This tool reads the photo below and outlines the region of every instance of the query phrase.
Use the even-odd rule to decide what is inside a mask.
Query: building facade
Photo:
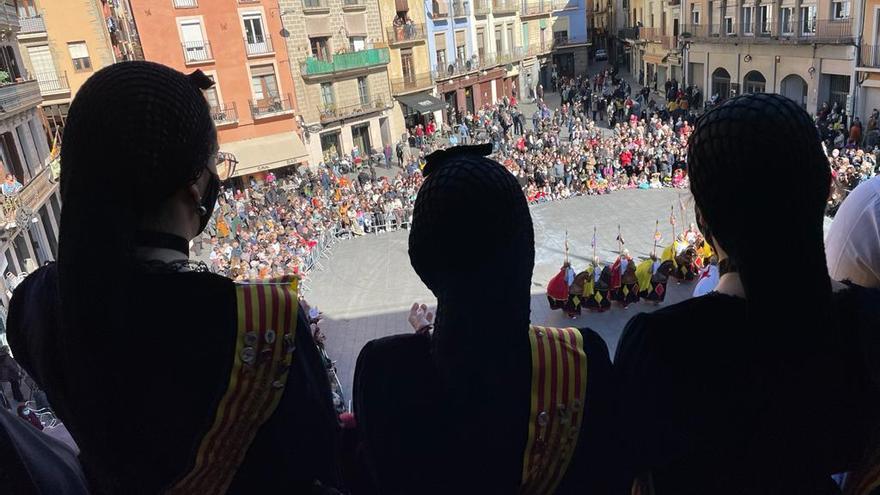
[[[824,103],[838,103],[852,113],[857,34],[857,20],[862,16],[860,5],[850,0],[702,0],[690,1],[682,0],[681,9],[687,20],[682,31],[686,83],[700,87],[708,98],[717,93],[721,99],[745,93],[772,92],[786,95],[802,105],[812,114]]]
[[[3,0],[0,4],[0,96],[0,159],[3,176],[10,173],[20,185],[2,194],[0,213],[0,268],[4,281],[4,289],[0,295],[0,316],[4,317],[13,289],[26,275],[57,256],[59,227],[61,207],[57,183],[49,166],[50,149],[39,106],[42,101],[39,82],[24,69],[24,64],[16,38],[21,26],[17,5],[11,0]]]
[[[42,108],[54,136],[56,129],[61,136],[69,106],[79,87],[97,70],[119,61],[136,59],[140,53],[136,33],[132,32],[131,16],[126,1],[112,0],[93,0],[81,2],[72,2],[64,0],[19,0],[17,4],[21,27],[17,35],[25,68],[38,82],[43,100]]]
[[[377,2],[365,0],[281,0],[286,44],[291,61],[290,67],[296,89],[299,117],[304,127],[303,133],[310,163],[316,165],[336,157],[349,156],[355,151],[363,156],[393,145],[391,117],[392,101],[387,69],[391,60],[389,49],[384,40],[386,26],[382,23]]]
[[[865,9],[859,19],[861,24],[857,29],[861,34],[861,43],[859,57],[855,74],[857,87],[857,95],[855,109],[855,115],[860,116],[865,123],[875,108],[880,110],[880,0],[865,0]]]
[[[270,170],[299,166],[308,162],[308,154],[295,118],[297,97],[280,14],[275,2],[264,0],[245,0],[217,2],[208,0],[131,0],[133,13],[145,58],[187,72],[201,70],[216,82],[214,87],[205,91],[219,135],[220,149],[229,160],[237,162],[233,176],[259,180]]]
[[[619,38],[625,45],[623,50],[630,73],[642,83],[662,89],[666,81],[674,80],[681,84],[684,78],[682,60],[682,47],[680,43],[681,27],[681,0],[664,1],[648,0],[633,0],[626,22],[630,27],[618,29]]]

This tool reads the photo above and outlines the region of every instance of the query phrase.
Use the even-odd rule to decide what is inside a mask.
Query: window
[[[268,101],[279,98],[279,93],[273,65],[267,63],[266,65],[252,66],[251,71],[252,91],[257,102]]]
[[[38,46],[31,46],[27,47],[28,54],[32,65],[35,76],[42,85],[48,82],[57,82],[57,75],[53,59],[48,45],[42,45]]]
[[[87,47],[85,42],[70,42],[68,46],[69,53],[75,70],[78,72],[89,70],[91,69],[91,63]]]
[[[496,55],[500,55],[503,51],[502,44],[502,31],[500,27],[499,27],[494,30],[495,38],[495,51]],[[458,57],[461,59],[462,57]]]
[[[568,36],[568,31],[567,30],[563,31],[554,31],[553,34],[554,44],[563,44],[567,42]]]
[[[700,23],[700,11],[694,7],[697,7],[693,5],[690,7],[692,8],[691,15],[691,20],[692,24],[697,25],[701,24]]]
[[[465,31],[461,30],[462,31],[456,31],[454,35],[456,54],[456,58],[459,62],[463,63],[467,60],[466,49],[466,36]],[[499,36],[495,38],[501,38]]]
[[[760,13],[760,34],[770,34],[772,30],[772,5],[761,5],[759,15]]]
[[[850,14],[850,4],[849,0],[832,0],[832,17],[835,19],[844,19],[849,18]]]
[[[266,40],[262,17],[260,13],[245,13],[243,16],[244,28],[247,42],[249,45],[265,43]]]
[[[466,61],[466,50],[465,45],[459,45],[457,46],[456,47],[456,54],[457,60],[459,60],[463,62]]]
[[[335,104],[335,100],[334,96],[332,83],[326,82],[321,84],[320,88],[321,92],[321,99],[322,103],[326,108]]]
[[[743,29],[744,34],[754,34],[754,26],[753,21],[754,7],[743,7],[742,19]],[[732,30],[727,33],[730,34]]]
[[[850,85],[850,76],[838,75],[823,75],[823,79],[826,76],[829,87],[829,104],[837,103],[842,108],[846,108],[849,95]]]
[[[484,28],[480,27],[481,28],[477,28],[477,40],[478,56],[480,60],[483,60],[485,56],[485,32]]]
[[[507,44],[508,50],[513,50],[515,46],[514,43],[514,37],[513,26],[508,24],[507,29]]]
[[[316,37],[314,38],[310,38],[310,44],[312,56],[319,60],[330,61],[329,37]]]
[[[349,38],[350,46],[350,50],[354,52],[364,50],[366,47],[366,38],[362,36],[354,36]]]
[[[200,21],[196,20],[188,20],[180,23],[180,32],[184,50],[185,62],[193,62],[206,61],[212,59],[208,46],[204,38],[202,27]]]
[[[360,102],[362,106],[367,106],[369,103],[369,94],[367,77],[363,76],[357,78],[357,83],[359,98]]]
[[[794,7],[785,7],[780,10],[781,18],[781,32],[784,34],[793,34],[795,25],[794,18]]]
[[[447,61],[446,52],[445,48],[440,48],[436,50],[436,54],[437,64],[438,70],[446,70],[447,66]]]
[[[724,20],[724,24],[725,34],[730,35],[734,34],[733,22],[733,18],[731,17],[725,17]]]
[[[210,88],[203,90],[203,93],[212,110],[220,107],[219,97],[214,74],[206,74],[209,79],[213,82],[215,82],[215,85]]]
[[[801,35],[811,35],[816,33],[816,14],[817,10],[815,5],[811,5],[809,6],[802,6],[800,10],[801,14]]]
[[[415,78],[415,74],[412,48],[406,48],[400,50],[402,73],[406,81],[413,81]]]

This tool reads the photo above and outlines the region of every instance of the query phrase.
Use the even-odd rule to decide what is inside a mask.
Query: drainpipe
[[[859,4],[859,11],[856,35],[854,46],[855,51],[854,58],[854,64],[857,68],[861,57],[861,47],[863,39],[863,32],[865,23],[866,9],[866,0],[862,0]],[[854,70],[851,82],[850,94],[852,95],[852,111],[850,117],[852,118],[857,112],[858,105],[857,104],[860,99],[862,88],[861,84],[857,84],[859,73]]]

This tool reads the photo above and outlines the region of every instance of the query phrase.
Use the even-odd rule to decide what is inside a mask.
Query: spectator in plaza
[[[604,342],[593,330],[563,330],[529,327],[530,288],[534,261],[534,236],[529,212],[518,182],[497,163],[482,157],[491,151],[485,146],[460,147],[432,154],[425,169],[426,180],[417,199],[408,253],[414,270],[438,299],[436,323],[431,327],[429,317],[417,325],[417,333],[393,336],[369,342],[359,354],[354,383],[355,404],[367,460],[380,493],[517,493],[615,493],[606,483],[614,463],[610,441],[610,364]],[[550,359],[571,363],[572,387],[545,389],[536,374],[545,374]],[[560,355],[544,356],[546,339],[569,338]],[[460,222],[477,210],[492,222]],[[461,249],[461,239],[469,239],[481,248],[476,252]],[[570,349],[582,349],[585,360],[570,361]],[[530,404],[529,397],[546,396],[539,405]],[[544,454],[535,454],[535,441]],[[539,358],[545,367],[532,366]],[[546,468],[560,465],[555,474]],[[584,371],[590,380],[581,381]]]
[[[880,398],[876,386],[870,384],[850,314],[835,311],[823,244],[823,216],[831,175],[812,120],[800,106],[781,95],[757,94],[732,99],[700,117],[688,146],[688,165],[698,224],[719,258],[721,276],[715,292],[650,313],[637,315],[627,324],[617,349],[615,367],[620,398],[618,411],[627,476],[641,493],[672,494],[723,493],[837,493],[830,475],[856,468],[880,417]],[[741,191],[751,183],[756,163],[769,175],[788,177],[788,187],[742,200]],[[786,262],[797,269],[787,271],[783,289],[777,276],[778,258],[766,250],[769,239],[784,240],[798,247],[786,252]],[[705,325],[689,326],[684,321],[701,321]]]
[[[336,446],[338,426],[331,401],[327,375],[295,292],[287,279],[271,284],[236,284],[188,258],[188,242],[205,229],[221,188],[216,170],[217,134],[203,92],[214,83],[198,70],[189,76],[151,62],[123,62],[99,70],[80,88],[70,108],[62,153],[61,195],[65,210],[61,225],[59,263],[46,266],[29,275],[13,294],[8,321],[9,341],[20,363],[43,389],[80,448],[80,457],[95,493],[266,493],[270,492],[325,493],[317,486],[339,486]],[[251,306],[247,300],[271,301],[270,306]],[[125,412],[107,413],[115,403]],[[286,325],[265,325],[286,319]]]
[[[13,195],[19,192],[24,186],[11,174],[7,173],[5,177],[5,180],[0,188],[3,194],[7,196]]]

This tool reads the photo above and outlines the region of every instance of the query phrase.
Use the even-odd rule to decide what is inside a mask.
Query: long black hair
[[[145,219],[172,194],[196,180],[217,151],[217,136],[208,105],[200,90],[212,84],[200,71],[189,76],[159,64],[147,62],[126,62],[110,66],[95,73],[80,89],[69,110],[61,154],[61,195],[63,203],[58,264],[62,318],[65,325],[91,329],[90,333],[99,338],[103,331],[124,331],[127,308],[125,290],[135,267],[135,234]]]
[[[739,273],[744,287],[750,313],[775,310],[774,301],[784,298],[783,294],[794,296],[818,316],[826,316],[830,310],[831,285],[827,273],[823,237],[824,208],[829,194],[831,176],[828,161],[822,150],[817,129],[808,114],[792,100],[776,94],[755,94],[734,98],[705,114],[698,120],[688,144],[688,171],[701,229],[710,241],[728,254],[731,268]],[[768,183],[777,185],[769,191],[761,191],[755,186]],[[784,265],[788,267],[783,278],[779,271]]]

